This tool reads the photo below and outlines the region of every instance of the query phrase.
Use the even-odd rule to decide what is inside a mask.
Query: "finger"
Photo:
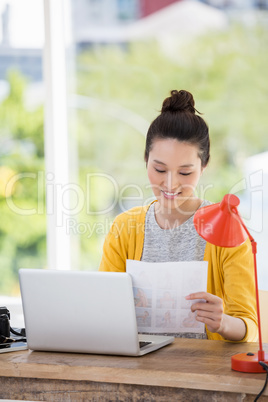
[[[221,327],[222,323],[222,321],[220,320],[216,320],[210,317],[203,317],[197,316],[196,319],[196,321],[200,322],[206,325],[209,331],[214,332],[218,332]]]
[[[187,300],[191,300],[202,299],[206,302],[216,302],[219,298],[216,296],[206,292],[195,292],[197,293],[192,293],[186,296],[185,299]]]
[[[210,293],[204,292],[195,292],[197,293],[192,293],[186,296],[185,297],[186,301],[187,300],[204,299],[207,300],[207,298],[209,294]]]
[[[198,310],[197,312],[196,310],[195,317],[197,318],[201,318],[208,319],[212,320],[216,322],[220,322],[222,318],[222,315],[217,312],[204,311]]]
[[[198,293],[193,293],[185,297],[186,300],[188,300],[203,299],[206,303],[221,304],[222,304],[222,299],[219,297],[206,292],[196,292]]]
[[[209,330],[209,331],[213,332],[217,331],[220,327],[220,323],[208,317],[196,317],[196,321],[200,322],[206,325]]]
[[[198,300],[198,302],[192,304],[191,309],[192,307],[192,311],[195,310],[203,310],[208,311],[223,312],[223,300],[217,297],[211,301]]]
[[[211,312],[215,311],[215,304],[210,303],[206,302],[199,302],[191,305],[191,310],[192,312],[199,311]],[[221,311],[220,307],[218,310],[219,311]]]

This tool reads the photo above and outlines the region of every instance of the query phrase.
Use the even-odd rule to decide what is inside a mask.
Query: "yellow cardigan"
[[[223,248],[207,243],[204,254],[204,261],[208,261],[208,269],[207,292],[218,296],[223,299],[225,314],[240,318],[245,322],[247,330],[245,337],[239,342],[251,342],[257,340],[257,327],[256,304],[254,277],[254,267],[250,241],[248,239],[245,243],[238,247],[230,248]],[[103,254],[99,269],[101,271],[107,271],[126,272],[126,259],[140,260],[142,255],[144,239],[145,218],[149,205],[142,207],[135,207],[117,216],[105,240],[103,248]],[[221,340],[225,340],[222,336],[216,333],[212,333],[207,330],[208,339]]]

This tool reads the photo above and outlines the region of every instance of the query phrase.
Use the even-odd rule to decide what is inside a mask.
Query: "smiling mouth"
[[[178,196],[181,195],[182,192],[169,192],[161,190],[165,198],[172,199],[173,199]]]

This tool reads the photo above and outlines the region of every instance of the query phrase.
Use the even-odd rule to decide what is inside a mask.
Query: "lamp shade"
[[[238,206],[240,202],[239,198],[232,194],[226,194],[221,202],[219,203],[203,207],[197,210],[194,216],[194,226],[200,236],[210,243],[222,247],[236,247],[244,243],[248,236],[246,232],[242,226],[238,217],[238,212],[236,207]]]

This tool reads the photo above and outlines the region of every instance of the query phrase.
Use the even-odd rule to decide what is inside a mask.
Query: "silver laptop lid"
[[[131,278],[127,273],[50,270],[34,269],[20,269],[19,274],[27,340],[29,348],[35,350],[90,353],[133,355],[138,354],[139,348],[137,328]]]

